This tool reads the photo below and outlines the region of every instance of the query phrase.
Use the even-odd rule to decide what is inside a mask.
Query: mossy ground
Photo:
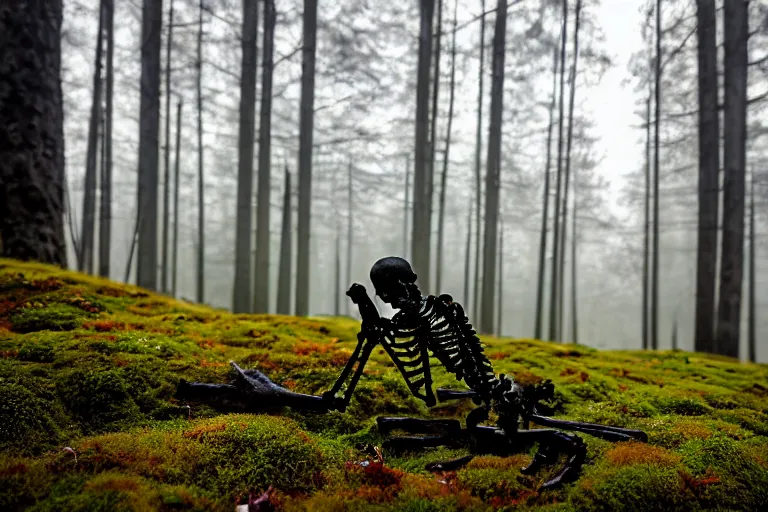
[[[278,383],[301,392],[319,394],[332,384],[353,349],[358,323],[347,319],[238,315],[168,299],[136,288],[39,265],[0,260],[0,510],[230,510],[249,492],[274,487],[273,500],[281,510],[402,510],[409,511],[527,509],[560,511],[581,510],[760,510],[768,501],[768,366],[682,352],[653,353],[605,351],[526,340],[486,339],[487,352],[496,369],[528,382],[550,378],[556,383],[557,417],[642,429],[649,433],[650,443],[611,443],[586,436],[588,461],[579,480],[559,490],[540,493],[535,490],[555,469],[527,477],[518,470],[531,460],[532,450],[509,457],[479,456],[460,471],[434,475],[424,470],[424,463],[467,454],[463,451],[444,448],[397,456],[384,453],[385,464],[362,467],[353,462],[367,458],[360,445],[381,443],[374,427],[376,415],[460,417],[471,408],[471,403],[444,403],[430,411],[412,397],[382,350],[374,354],[349,408],[345,414],[221,414],[200,404],[188,409],[171,397],[179,380],[227,382],[230,358],[246,368],[258,368]],[[435,366],[437,385],[457,387],[456,383]]]

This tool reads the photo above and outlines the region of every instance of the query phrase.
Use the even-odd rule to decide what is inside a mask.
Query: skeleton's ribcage
[[[435,402],[429,363],[429,352],[437,358],[447,371],[455,375],[457,379],[464,380],[470,388],[480,393],[484,398],[488,396],[496,381],[491,365],[483,353],[482,347],[470,324],[458,325],[448,319],[446,311],[436,305],[434,297],[428,297],[422,304],[417,316],[409,318],[408,326],[399,321],[393,325],[393,331],[386,336],[383,345],[402,374],[411,392],[431,405]]]

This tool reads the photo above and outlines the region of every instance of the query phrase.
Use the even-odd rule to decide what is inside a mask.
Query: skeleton
[[[641,431],[589,423],[561,420],[548,417],[549,407],[541,402],[554,399],[554,385],[548,380],[535,385],[520,385],[504,374],[496,375],[479,339],[460,305],[448,295],[422,296],[415,283],[417,277],[406,260],[389,256],[376,262],[369,273],[378,297],[399,311],[390,319],[382,318],[362,285],[354,283],[346,293],[360,310],[362,321],[356,348],[332,388],[320,396],[295,393],[277,385],[258,370],[244,370],[234,363],[235,379],[232,384],[221,385],[180,381],[176,398],[200,401],[221,409],[258,410],[287,407],[294,409],[321,412],[346,409],[372,350],[379,345],[386,351],[403,377],[411,393],[431,407],[442,401],[470,398],[477,406],[467,416],[465,430],[456,419],[441,420],[401,417],[379,417],[376,424],[383,435],[399,429],[415,436],[391,437],[384,446],[391,451],[412,450],[437,446],[468,446],[474,453],[492,453],[502,455],[520,451],[537,443],[539,447],[530,464],[521,471],[526,474],[535,473],[544,466],[554,464],[562,453],[566,455],[566,463],[556,474],[542,485],[542,490],[555,488],[577,477],[586,456],[586,447],[581,437],[558,430],[562,429],[588,434],[612,441],[647,440],[647,435]],[[429,358],[430,354],[470,389],[463,391],[438,388],[434,394]],[[458,459],[428,464],[427,469],[434,471],[457,469],[471,461],[472,455]],[[491,411],[497,416],[495,427],[479,425],[489,419]],[[531,422],[545,428],[530,428]]]

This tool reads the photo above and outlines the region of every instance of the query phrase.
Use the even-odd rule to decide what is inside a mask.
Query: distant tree
[[[83,199],[83,210],[81,234],[81,245],[78,252],[78,270],[82,272],[93,273],[94,267],[94,247],[95,229],[96,177],[98,166],[98,155],[99,123],[102,117],[101,103],[102,89],[103,31],[105,12],[105,1],[101,0],[99,7],[97,38],[95,49],[90,119],[89,120],[85,179]]]
[[[257,62],[258,0],[243,0],[242,43],[241,59],[240,100],[238,148],[237,215],[235,243],[235,265],[233,311],[237,313],[244,313],[253,310],[251,294],[251,239],[253,184],[253,170],[255,119],[256,70]],[[260,296],[259,286],[258,282],[254,293]],[[257,256],[256,274],[259,273]]]
[[[661,108],[662,48],[661,0],[656,0],[655,12],[656,16],[656,44],[654,82],[655,109],[654,122],[654,164],[653,187],[653,246],[651,251],[652,259],[651,282],[650,315],[650,348],[657,351],[659,347],[658,339],[659,331],[658,319],[659,301],[659,270],[660,250],[659,246],[660,226],[659,208],[660,202],[659,190],[660,168],[660,137]]]
[[[0,4],[0,33],[4,42],[0,46],[0,112],[0,216],[0,253],[3,257],[38,261],[67,267],[64,227],[64,145],[61,79],[61,46],[62,0],[19,0]]]
[[[183,102],[179,99],[177,107],[175,153],[174,172],[174,183],[173,214],[174,218],[173,225],[172,256],[171,291],[172,296],[177,297],[178,259],[178,253],[179,243],[178,239],[179,229],[179,205],[180,183],[180,158],[181,142],[182,120],[182,110]]]
[[[478,69],[478,96],[477,103],[474,164],[475,178],[475,258],[472,301],[473,318],[480,318],[480,297],[479,293],[480,285],[481,237],[481,210],[483,202],[482,193],[482,128],[484,97],[485,57],[485,0],[481,0],[480,31],[480,47]]]
[[[109,277],[111,268],[112,205],[113,147],[113,121],[114,111],[113,107],[114,87],[114,0],[104,0],[106,41],[104,130],[102,140],[104,157],[102,163],[99,232],[99,275],[103,277]]]
[[[170,182],[171,172],[170,168],[171,136],[171,92],[172,88],[171,79],[173,38],[174,18],[174,0],[169,0],[169,14],[167,30],[165,70],[165,124],[163,160],[164,173],[163,202],[162,255],[161,289],[163,293],[167,293],[169,284],[168,280],[169,274],[169,228],[170,216],[169,212],[170,200]]]
[[[723,230],[721,250],[720,285],[717,332],[717,353],[732,357],[739,357],[744,243],[746,136],[748,53],[748,1],[725,1],[724,8],[724,137],[723,157],[724,163],[723,194]]]
[[[196,294],[198,303],[203,303],[205,295],[205,214],[204,191],[204,157],[203,134],[203,114],[202,75],[203,58],[202,53],[204,1],[200,0],[198,11],[197,50],[195,63],[197,71],[196,83],[197,101],[197,138],[198,160],[198,181],[197,185],[198,215],[197,244]]]
[[[142,8],[141,83],[139,122],[140,133],[139,149],[138,198],[137,204],[138,212],[137,282],[139,286],[153,290],[157,289],[157,252],[158,247],[157,232],[159,135],[160,111],[160,78],[162,11],[162,0],[143,0]]]
[[[304,0],[302,64],[299,145],[299,185],[298,204],[296,294],[296,315],[305,316],[309,314],[310,280],[311,195],[312,189],[312,159],[314,120],[315,77],[315,65],[317,30],[317,0]]]
[[[756,240],[755,225],[755,205],[754,186],[755,182],[754,173],[753,171],[750,181],[750,209],[749,218],[750,230],[748,262],[749,282],[748,288],[749,292],[748,299],[748,331],[748,353],[747,357],[750,362],[756,362],[756,347],[757,343],[756,334],[756,304],[755,245]]]
[[[279,314],[287,315],[291,314],[291,307],[290,303],[291,293],[292,249],[292,230],[291,189],[291,179],[289,170],[286,165],[284,176],[284,191],[282,209],[282,217],[281,238],[276,312]]]
[[[270,273],[270,255],[271,167],[272,107],[274,55],[274,40],[276,17],[275,0],[264,0],[264,17],[262,77],[259,140],[258,167],[257,231],[256,238],[256,258],[254,300],[254,312],[266,313],[269,307]]]
[[[507,0],[498,0],[496,14],[493,48],[490,117],[488,136],[488,149],[486,177],[485,224],[484,238],[483,293],[480,324],[480,331],[484,333],[492,333],[494,329],[495,298],[496,280],[496,249],[498,226],[502,131],[501,126],[503,107],[504,67],[505,56],[507,4]]]

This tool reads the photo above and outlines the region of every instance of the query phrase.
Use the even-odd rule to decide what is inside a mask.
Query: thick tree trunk
[[[197,286],[197,303],[204,303],[205,265],[205,243],[204,228],[205,224],[204,183],[204,165],[203,128],[202,71],[202,54],[203,18],[204,2],[200,0],[199,7],[197,46],[197,132],[198,158],[198,223],[197,268],[196,276]]]
[[[550,341],[559,341],[559,336],[557,329],[559,315],[557,306],[559,294],[558,289],[559,282],[558,269],[560,246],[560,207],[563,171],[563,143],[564,113],[565,77],[565,63],[567,36],[567,0],[562,0],[562,30],[561,39],[559,107],[557,172],[554,205],[553,228],[553,245],[550,284],[549,334]]]
[[[480,50],[478,74],[478,95],[475,152],[475,259],[473,285],[473,295],[472,302],[473,318],[479,319],[480,313],[480,297],[479,293],[480,283],[481,237],[482,180],[482,118],[484,95],[485,35],[485,0],[481,0],[480,33]]]
[[[716,304],[715,294],[716,288],[718,226],[719,214],[719,165],[720,136],[719,129],[716,24],[716,0],[697,0],[698,73],[699,103],[699,175],[698,192],[699,198],[696,302],[695,313],[695,336],[694,347],[697,352],[713,353],[714,345],[714,331]]]
[[[483,302],[481,312],[480,331],[484,333],[492,333],[494,328],[494,300],[496,265],[496,249],[498,226],[501,148],[504,69],[506,32],[507,0],[498,0],[494,33],[492,68],[493,72],[492,78],[486,185],[483,281]]]
[[[139,210],[137,249],[137,285],[152,290],[157,290],[157,256],[158,248],[157,225],[159,176],[158,169],[159,144],[161,55],[162,0],[144,0],[142,11],[141,83],[138,191],[137,206]]]
[[[446,192],[453,117],[454,113],[455,87],[456,41],[457,19],[457,6],[455,3],[454,10],[452,43],[451,48],[451,60],[449,94],[449,106],[442,173],[441,178],[439,204],[438,231],[436,262],[436,285],[435,289],[437,293],[441,293],[442,286],[443,254]]]
[[[235,277],[233,291],[233,313],[245,313],[252,311],[251,282],[251,245],[253,182],[253,169],[255,133],[255,110],[258,20],[258,0],[243,0],[243,14],[241,48],[240,104],[239,115],[238,158],[237,205],[235,249]],[[258,296],[259,292],[258,282],[254,291]]]
[[[420,24],[415,130],[415,148],[413,206],[413,222],[411,258],[412,267],[418,278],[419,286],[423,293],[428,293],[430,276],[430,204],[427,200],[430,167],[429,162],[429,111],[430,65],[432,50],[432,22],[434,7],[434,0],[420,0]]]
[[[426,186],[426,210],[428,214],[425,221],[429,227],[425,229],[429,235],[429,239],[426,245],[428,255],[426,258],[429,263],[429,283],[432,287],[432,237],[435,171],[437,164],[436,160],[438,137],[437,120],[439,116],[439,96],[441,77],[441,72],[440,68],[442,53],[443,0],[437,0],[437,18],[436,25],[433,30],[435,34],[434,61],[432,81],[432,97],[430,119],[429,159]],[[435,293],[439,293],[439,289],[435,288]],[[430,287],[429,293],[433,292]]]
[[[50,263],[66,267],[67,261],[64,228],[64,186],[65,178],[62,93],[61,86],[61,46],[62,0],[16,0],[0,4],[0,33],[4,42],[0,47],[0,125],[0,229],[0,253],[3,257]]]
[[[103,39],[103,31],[105,12],[105,6],[103,0],[99,4],[99,16],[96,47],[94,61],[92,100],[88,133],[83,201],[83,212],[81,234],[81,244],[77,270],[92,274],[94,269],[94,253],[96,189],[97,182],[99,126],[102,115],[101,106]]]
[[[291,189],[291,182],[290,173],[286,165],[285,174],[285,180],[282,211],[282,221],[278,286],[276,310],[278,314],[288,315],[291,314],[290,300],[291,296],[292,245]]]
[[[297,243],[296,315],[305,316],[309,314],[310,275],[311,199],[313,120],[314,112],[315,64],[317,21],[317,0],[304,0],[303,31],[304,40],[302,66],[300,117],[299,154],[299,183]]]
[[[112,151],[114,78],[114,0],[104,0],[105,14],[106,46],[105,93],[105,105],[103,143],[104,156],[102,164],[99,233],[99,276],[110,277],[111,261],[111,213],[113,161]]]
[[[542,339],[543,325],[544,290],[545,283],[546,265],[547,230],[549,211],[550,184],[552,143],[554,123],[554,116],[557,94],[557,83],[559,56],[557,47],[553,53],[553,82],[552,97],[549,108],[549,121],[546,148],[546,160],[544,177],[542,223],[541,222],[539,255],[537,279],[537,293],[534,332],[534,339]]]
[[[500,220],[499,225],[498,271],[498,282],[497,286],[498,292],[498,299],[496,315],[496,327],[495,332],[497,337],[502,337],[503,313],[503,298],[504,294],[503,275],[503,241],[504,235],[503,224]]]
[[[173,228],[173,240],[171,287],[171,295],[177,297],[178,256],[179,209],[180,175],[180,157],[181,137],[182,115],[182,101],[180,100],[177,105],[176,133],[175,150],[174,175],[174,186],[173,213],[174,217]]]
[[[743,274],[745,195],[746,131],[748,56],[748,2],[743,0],[725,1],[724,10],[724,110],[724,135],[723,230],[721,254],[720,289],[718,315],[716,352],[722,355],[733,357],[739,357],[742,282]]]
[[[262,92],[260,114],[259,147],[259,161],[257,215],[255,286],[255,312],[267,313],[269,307],[270,273],[270,250],[271,158],[272,89],[273,76],[274,32],[276,20],[276,13],[274,0],[265,0],[264,7],[264,28],[263,49]]]
[[[165,144],[164,151],[164,180],[162,246],[162,254],[161,291],[167,294],[168,288],[169,259],[168,256],[169,230],[170,178],[170,156],[171,146],[170,141],[171,133],[170,129],[171,123],[171,68],[173,29],[173,19],[174,11],[173,0],[170,0],[169,11],[169,15],[166,46],[165,81],[165,133],[164,140]]]
[[[658,341],[659,328],[658,323],[659,287],[659,235],[660,231],[659,206],[659,184],[660,164],[659,153],[660,149],[659,140],[661,93],[661,61],[662,57],[661,44],[662,33],[661,20],[661,0],[656,1],[656,38],[655,79],[654,91],[655,97],[654,132],[654,165],[653,188],[653,233],[652,262],[650,320],[651,327],[650,342],[651,350],[657,350],[659,346]]]

